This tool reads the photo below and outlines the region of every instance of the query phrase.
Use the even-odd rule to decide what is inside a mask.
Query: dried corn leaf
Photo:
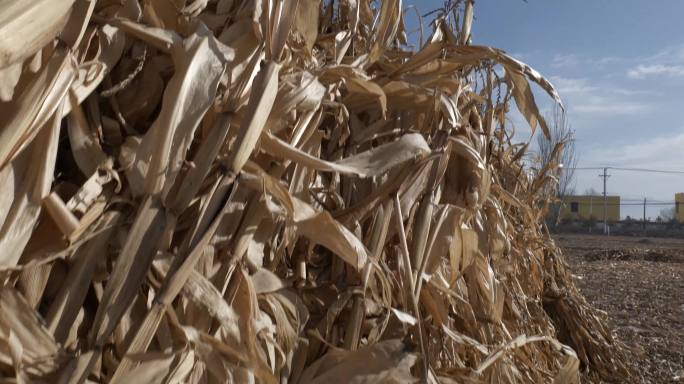
[[[422,136],[418,134],[408,134],[399,139],[359,154],[334,162],[327,162],[291,146],[276,137],[265,134],[262,143],[262,148],[272,154],[301,164],[317,170],[357,175],[363,177],[377,176],[385,173],[396,166],[411,160],[424,158],[430,153],[430,149]]]
[[[174,44],[172,48],[175,70],[174,76],[169,82],[165,91],[160,114],[141,144],[136,157],[143,161],[149,157],[149,167],[146,171],[146,192],[153,194],[160,193],[164,186],[168,187],[173,183],[194,135],[195,130],[204,114],[212,104],[224,66],[232,57],[232,52],[215,39],[207,30],[201,29],[180,44]]]
[[[0,318],[0,363],[9,364],[21,369],[25,368],[38,374],[45,375],[56,368],[56,360],[61,349],[49,332],[44,326],[41,317],[28,304],[22,296],[12,288],[6,287],[0,291],[0,309],[4,315]]]
[[[301,382],[312,383],[352,383],[356,384],[371,383],[406,383],[415,382],[409,371],[416,361],[416,356],[405,344],[398,340],[387,340],[354,352],[338,350],[333,350],[312,364],[302,375]]]
[[[46,45],[61,32],[68,18],[73,0],[56,1],[46,0],[8,0],[3,2],[0,12],[0,68],[4,68],[16,62],[24,60]]]

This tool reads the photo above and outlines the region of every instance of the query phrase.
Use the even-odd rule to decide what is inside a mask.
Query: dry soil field
[[[629,237],[610,237],[581,235],[559,234],[554,237],[563,250],[578,285],[588,300],[598,308],[608,313],[615,335],[631,349],[632,363],[639,376],[634,382],[653,383],[684,383],[684,239],[664,239]]]

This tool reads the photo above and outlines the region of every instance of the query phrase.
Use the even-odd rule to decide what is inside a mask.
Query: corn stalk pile
[[[440,13],[432,25],[432,34],[415,52],[407,48],[401,1],[239,0],[4,0],[0,13],[0,375],[8,382],[376,383],[578,382],[582,371],[589,379],[625,379],[630,375],[603,319],[579,294],[557,249],[541,224],[555,179],[553,164],[532,174],[523,164],[527,145],[511,143],[513,130],[505,114],[515,104],[532,128],[549,134],[530,87],[535,83],[560,103],[554,88],[534,70],[497,49],[469,44],[474,5],[470,1],[453,11]]]

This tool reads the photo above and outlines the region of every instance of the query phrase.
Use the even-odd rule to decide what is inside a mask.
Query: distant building
[[[588,220],[593,219],[603,221],[604,199],[602,195],[571,195],[563,197],[562,201],[560,217],[567,220]],[[608,222],[615,222],[620,220],[620,196],[606,196],[606,218]],[[682,199],[682,210],[684,210],[684,192],[681,197]]]
[[[676,193],[675,196],[675,219],[681,223],[684,223],[684,193]]]

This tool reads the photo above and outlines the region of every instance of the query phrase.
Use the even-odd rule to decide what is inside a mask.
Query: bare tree
[[[675,207],[672,207],[668,208],[664,208],[660,210],[659,215],[664,221],[669,221],[674,219],[675,217],[676,212]]]
[[[575,168],[577,164],[577,154],[575,148],[575,137],[565,112],[558,104],[555,104],[551,114],[545,118],[549,122],[550,134],[549,139],[543,135],[537,135],[537,141],[539,160],[542,167],[550,163],[554,163],[559,164],[555,175],[558,179],[557,189],[554,191],[559,202],[551,207],[550,214],[551,227],[555,227],[556,223],[560,220],[560,215],[563,198],[574,191]],[[560,150],[555,149],[560,145]]]

